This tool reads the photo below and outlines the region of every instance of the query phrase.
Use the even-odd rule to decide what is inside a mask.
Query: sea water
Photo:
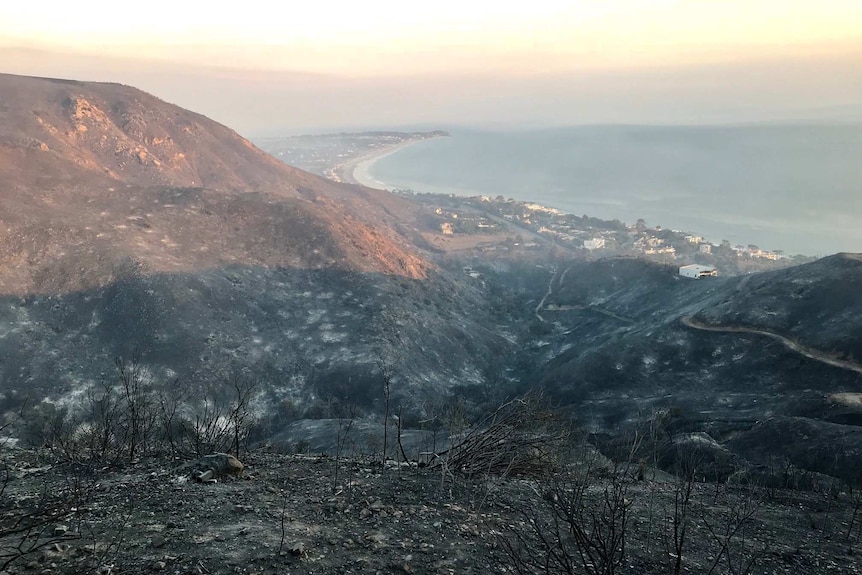
[[[716,243],[726,238],[733,244],[755,244],[762,248],[809,255],[822,255],[842,251],[862,252],[862,125],[799,125],[720,126],[716,127],[655,127],[601,126],[498,133],[464,130],[452,130],[452,136],[417,142],[361,168],[365,180],[376,180],[384,187],[426,192],[497,196],[541,203],[571,213],[624,221],[631,224],[641,217],[650,225],[692,232]]]

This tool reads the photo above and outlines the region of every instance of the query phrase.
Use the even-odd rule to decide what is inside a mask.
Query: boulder
[[[230,476],[239,477],[243,472],[244,466],[237,458],[232,455],[224,453],[215,453],[203,457],[195,461],[186,464],[181,467],[181,470],[186,473],[193,479],[200,482],[211,482],[219,477]]]

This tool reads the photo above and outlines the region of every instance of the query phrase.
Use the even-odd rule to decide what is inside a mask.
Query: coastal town
[[[639,257],[675,266],[697,265],[713,267],[720,275],[733,275],[781,268],[813,260],[809,257],[762,249],[754,244],[732,244],[729,240],[711,241],[692,231],[663,228],[640,219],[632,223],[565,213],[553,207],[503,197],[416,193],[411,190],[392,190],[398,194],[408,195],[426,208],[422,215],[424,239],[435,249],[463,256],[486,257],[491,254],[518,257],[537,251],[557,250],[569,257],[597,258],[619,256]],[[412,142],[450,135],[443,130],[423,132],[378,131],[262,138],[255,141],[261,148],[287,163],[334,181],[361,184],[353,175],[357,167]]]
[[[425,206],[426,239],[438,248],[448,251],[474,251],[476,255],[491,253],[521,253],[537,250],[557,249],[572,255],[593,259],[615,256],[635,256],[659,262],[681,266],[691,264],[714,267],[720,274],[736,274],[785,267],[813,259],[805,256],[789,256],[777,251],[767,251],[755,245],[733,245],[727,239],[715,244],[691,232],[650,226],[642,219],[630,225],[617,220],[604,220],[584,215],[567,214],[555,208],[509,198],[484,196],[466,197],[448,194],[422,194],[402,190],[395,193],[406,194]]]

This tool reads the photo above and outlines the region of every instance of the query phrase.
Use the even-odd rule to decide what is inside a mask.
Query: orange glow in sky
[[[361,76],[489,70],[518,73],[574,69],[684,64],[745,59],[754,56],[792,55],[854,50],[862,46],[862,3],[858,0],[687,0],[558,1],[552,0],[477,2],[466,0],[438,0],[431,4],[394,0],[287,2],[248,0],[231,4],[153,0],[141,5],[99,0],[73,3],[45,0],[38,2],[4,2],[0,7],[0,44],[106,54],[123,57],[167,59],[245,68],[280,69]]]
[[[149,0],[143,4],[109,0],[0,0],[0,72],[127,83],[250,133],[352,126],[391,126],[417,123],[520,126],[596,123],[705,123],[801,120],[862,121],[862,0],[436,0],[427,3],[404,0],[317,0],[303,1],[242,0],[230,3],[196,0]]]

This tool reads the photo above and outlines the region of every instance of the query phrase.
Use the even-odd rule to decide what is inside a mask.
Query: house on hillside
[[[679,269],[679,275],[690,278],[697,279],[704,277],[714,277],[718,275],[716,267],[696,264],[691,264],[689,265],[681,266]]]

